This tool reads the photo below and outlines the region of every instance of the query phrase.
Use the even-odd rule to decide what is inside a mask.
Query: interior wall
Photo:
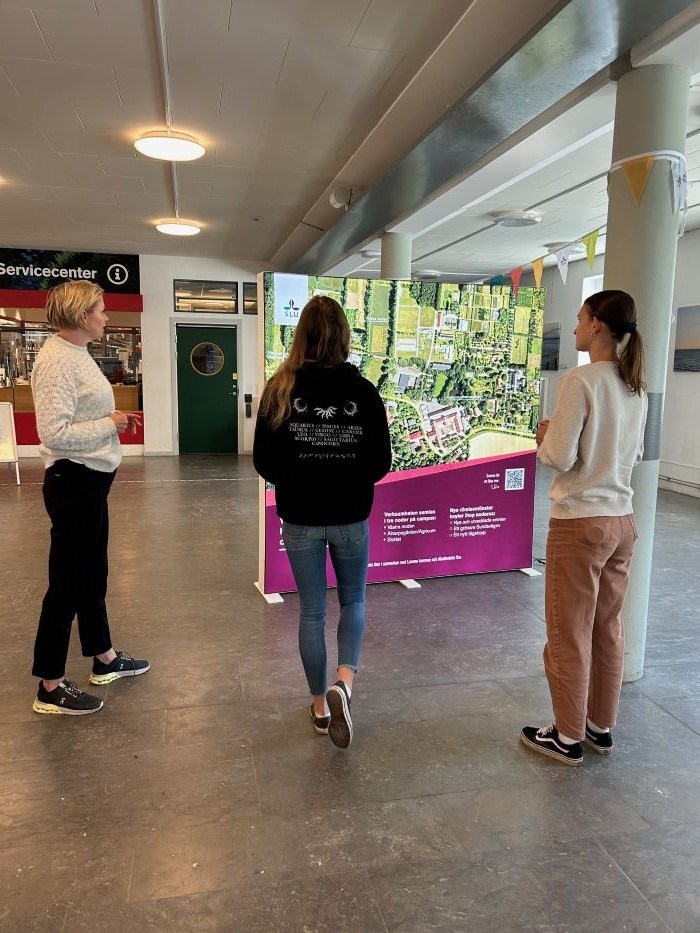
[[[244,393],[252,393],[256,402],[258,359],[258,315],[234,315],[174,314],[173,281],[178,278],[229,281],[255,281],[260,265],[251,263],[189,257],[142,255],[140,259],[141,285],[144,302],[142,322],[143,393],[145,417],[145,455],[172,455],[178,450],[174,429],[174,407],[176,403],[171,334],[173,319],[183,323],[220,324],[226,321],[235,322],[240,329],[238,369],[239,377],[239,407],[244,409]],[[254,422],[252,418],[243,420],[242,452],[252,452]],[[242,308],[242,295],[239,287],[239,308]]]
[[[700,373],[673,373],[676,317],[678,306],[700,304],[700,280],[697,274],[697,264],[700,253],[700,229],[685,234],[679,241],[674,291],[661,450],[660,475],[669,479],[660,479],[660,486],[700,497],[700,489],[677,482],[700,483],[700,419],[695,414],[700,408]],[[577,365],[577,354],[574,344],[573,330],[576,326],[576,316],[580,307],[584,278],[603,273],[604,257],[598,256],[592,272],[586,259],[570,263],[567,284],[563,284],[557,268],[545,269],[542,285],[547,289],[545,317],[546,323],[557,322],[561,324],[560,368],[558,373],[544,373],[543,378],[549,381],[549,411],[544,411],[545,416],[550,413],[558,380],[563,372]]]

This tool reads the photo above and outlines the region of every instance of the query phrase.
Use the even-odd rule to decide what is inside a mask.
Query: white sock
[[[605,734],[610,732],[609,727],[603,728],[599,727],[588,718],[587,719],[587,724],[589,729],[593,732],[599,734]]]
[[[578,740],[570,738],[562,733],[558,729],[558,736],[562,743],[566,745],[571,745],[576,744]]]

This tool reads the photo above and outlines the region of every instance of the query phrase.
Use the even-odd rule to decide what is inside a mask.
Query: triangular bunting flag
[[[597,242],[599,235],[599,229],[591,232],[582,238],[582,242],[586,248],[587,256],[591,270],[594,268],[595,252]]]
[[[625,177],[629,189],[638,207],[639,206],[646,188],[655,159],[651,156],[646,156],[635,159],[631,161],[622,163],[621,168]]]
[[[541,286],[544,264],[544,258],[537,258],[532,264],[535,282],[537,288],[540,288]]]
[[[687,174],[687,164],[684,158],[681,160],[675,160],[671,162],[671,172],[673,191],[673,214],[677,213],[681,209],[685,209],[687,202],[688,183]]]
[[[573,244],[570,244],[565,247],[557,251],[555,254],[561,277],[564,284],[567,282],[569,258],[571,253]]]
[[[509,274],[513,283],[514,292],[515,296],[517,296],[523,271],[522,267],[520,267],[515,269],[511,270]]]

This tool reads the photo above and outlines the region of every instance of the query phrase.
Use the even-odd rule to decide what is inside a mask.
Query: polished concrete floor
[[[41,717],[32,713],[31,650],[46,574],[48,524],[41,501],[41,465],[23,461],[21,489],[0,473],[0,678],[0,931],[34,931],[364,931],[700,931],[700,640],[697,633],[700,557],[700,499],[660,493],[645,677],[624,688],[614,756],[605,760],[589,753],[580,769],[569,769],[528,752],[516,741],[520,725],[549,721],[548,693],[541,668],[543,580],[516,573],[428,581],[417,592],[386,584],[370,588],[363,666],[354,696],[355,742],[346,754],[311,732],[303,675],[296,651],[296,597],[268,607],[253,587],[257,556],[257,485],[250,459],[156,458],[126,461],[113,488],[109,603],[115,646],[152,661],[148,676],[106,688],[104,711],[89,717]],[[542,558],[546,520],[546,476],[539,477],[534,555]],[[74,639],[68,675],[84,684],[90,670]]]

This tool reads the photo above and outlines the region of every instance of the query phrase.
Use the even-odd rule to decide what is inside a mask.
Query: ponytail
[[[630,332],[629,337],[619,356],[619,372],[622,379],[629,387],[631,393],[641,395],[646,387],[644,380],[644,372],[645,366],[643,341],[636,328]]]

